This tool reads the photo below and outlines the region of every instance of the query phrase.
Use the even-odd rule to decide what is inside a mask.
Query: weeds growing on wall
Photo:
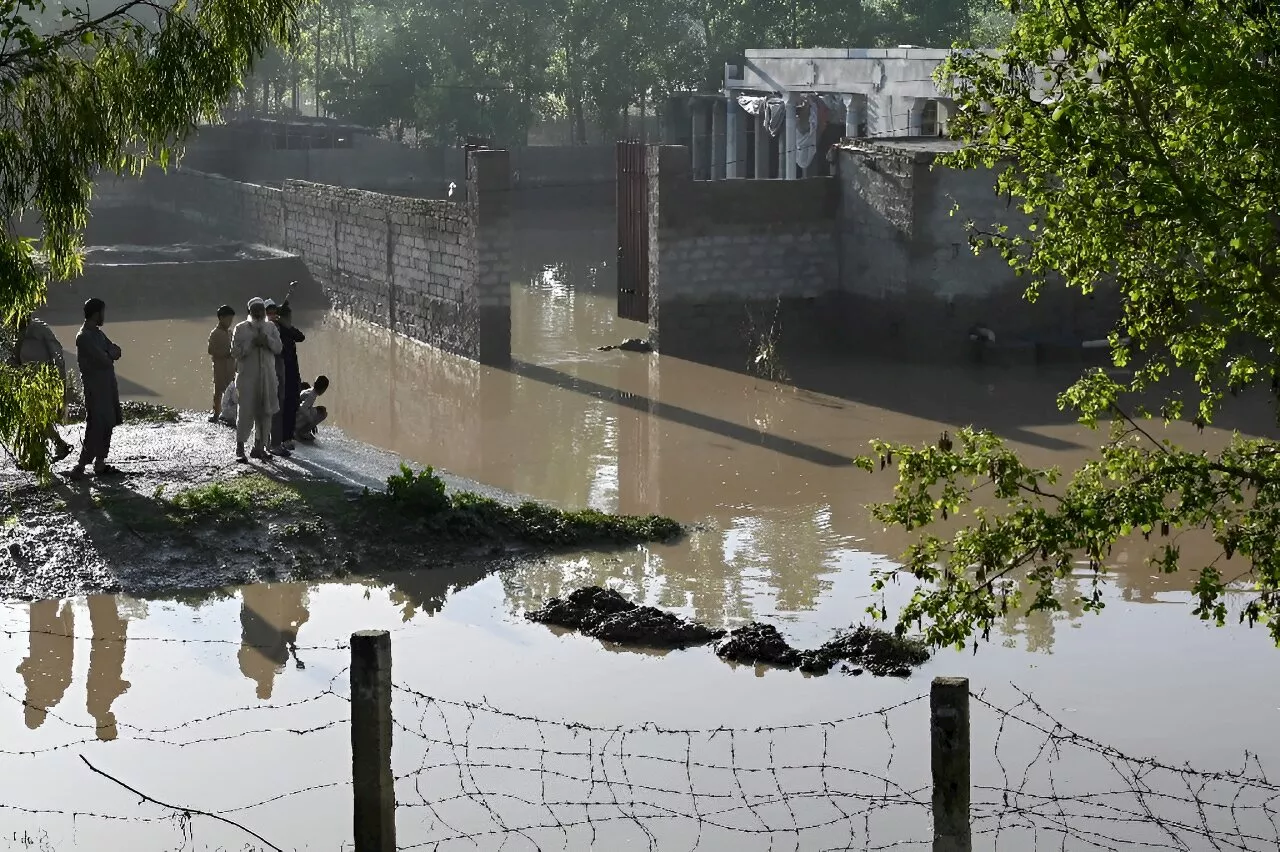
[[[386,521],[385,509],[392,509],[397,524],[410,519],[419,532],[451,539],[508,540],[541,546],[566,547],[607,543],[620,545],[673,540],[683,531],[675,520],[655,515],[641,516],[614,515],[589,509],[566,511],[528,501],[514,505],[469,492],[447,493],[445,483],[430,467],[416,472],[403,464],[399,472],[389,478],[386,494],[365,493],[363,500],[365,507],[378,513],[375,518]]]
[[[747,326],[747,334],[749,346],[748,372],[772,382],[787,383],[791,380],[782,362],[779,351],[781,298],[775,304],[773,315],[767,326],[759,327],[748,309]]]

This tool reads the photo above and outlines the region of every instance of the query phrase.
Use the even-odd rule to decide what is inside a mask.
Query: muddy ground
[[[430,525],[398,516],[376,501],[387,475],[396,471],[399,460],[324,430],[315,444],[301,445],[292,458],[237,465],[233,459],[234,434],[229,427],[207,423],[202,415],[182,414],[173,422],[127,422],[115,430],[110,459],[124,475],[73,482],[65,476],[75,456],[54,466],[55,481],[43,486],[6,458],[0,465],[0,598],[34,600],[114,591],[140,596],[187,597],[186,591],[265,581],[317,580],[378,571],[439,567],[479,561],[496,570],[536,557],[548,550],[478,522],[473,513]],[[516,498],[444,474],[450,492],[476,491],[487,505],[515,506]],[[77,444],[81,427],[69,427],[63,432]]]

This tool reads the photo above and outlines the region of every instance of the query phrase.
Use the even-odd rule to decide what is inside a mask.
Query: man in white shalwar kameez
[[[283,349],[277,326],[267,320],[265,302],[258,297],[248,302],[249,317],[235,327],[232,337],[232,353],[237,363],[236,385],[239,405],[237,413],[237,461],[246,463],[245,445],[251,435],[255,438],[251,457],[262,460],[267,459],[266,444],[270,437],[273,415],[279,410],[280,404],[277,388],[276,357]]]

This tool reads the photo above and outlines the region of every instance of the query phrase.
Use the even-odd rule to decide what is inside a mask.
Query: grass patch
[[[683,529],[675,520],[659,516],[621,516],[590,510],[565,511],[533,502],[526,502],[513,506],[470,492],[446,493],[445,484],[431,467],[417,472],[402,464],[400,472],[389,478],[385,494],[365,493],[364,504],[385,521],[389,509],[397,520],[406,519],[415,522],[422,531],[445,538],[480,540],[514,540],[542,546],[565,547],[611,544],[620,545],[669,541],[680,535]]]
[[[150,498],[124,489],[104,493],[94,502],[112,517],[138,532],[162,532],[203,527],[235,528],[253,525],[262,514],[300,511],[309,507],[314,510],[329,509],[340,496],[341,489],[332,483],[311,481],[281,482],[256,472],[181,490],[166,497],[164,486],[158,488]]]
[[[121,403],[122,423],[178,423],[181,418],[179,410],[159,404],[133,400],[126,400]],[[86,418],[86,411],[80,402],[72,402],[68,407],[65,424],[83,423]]]

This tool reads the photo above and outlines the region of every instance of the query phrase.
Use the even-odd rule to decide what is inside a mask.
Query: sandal
[[[95,468],[94,473],[95,477],[112,476],[116,476],[123,475],[123,472],[111,465],[107,464],[102,466],[101,468]]]
[[[61,461],[70,455],[73,449],[70,445],[64,445],[55,450],[51,460],[56,463]]]
[[[236,455],[235,459],[237,463],[246,464],[248,463],[248,458],[242,452]]]
[[[255,459],[262,460],[266,460],[271,457],[262,449],[255,448],[251,451],[250,456]]]

